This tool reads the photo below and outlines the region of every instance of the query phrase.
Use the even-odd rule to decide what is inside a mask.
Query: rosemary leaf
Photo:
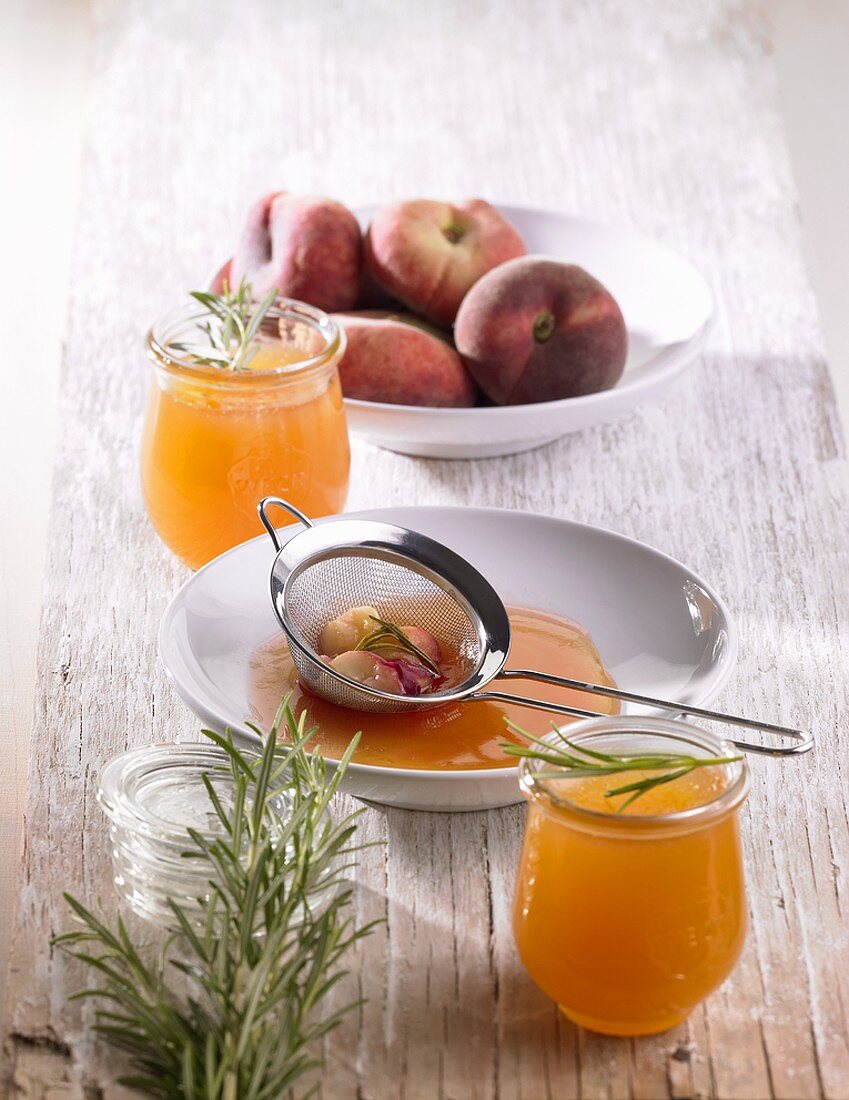
[[[657,787],[682,777],[690,773],[696,765],[688,764],[674,771],[612,789],[606,792],[606,797],[612,797],[631,792],[630,797],[623,802],[619,809],[623,810],[642,795]]]
[[[278,297],[278,292],[277,288],[273,288],[257,307],[249,321],[245,335],[246,342],[250,343],[258,333],[261,325],[270,309]]]
[[[605,798],[628,796],[617,808],[616,812],[620,813],[650,790],[684,776],[699,768],[730,764],[742,759],[741,755],[705,757],[673,752],[609,754],[593,750],[570,740],[555,724],[553,730],[559,740],[553,740],[550,734],[544,739],[530,733],[508,719],[507,726],[514,732],[525,738],[531,744],[502,743],[501,748],[509,756],[537,760],[555,769],[536,773],[543,778],[573,779],[619,775],[626,773],[660,771],[660,775],[643,777],[605,791]]]
[[[373,651],[377,648],[385,648],[390,645],[394,648],[399,648],[417,658],[428,670],[438,675],[440,671],[438,666],[434,662],[420,647],[416,646],[402,629],[394,624],[379,617],[370,615],[371,620],[378,624],[378,628],[363,637],[355,647],[356,650]]]
[[[251,284],[243,280],[234,292],[226,282],[221,295],[205,291],[191,291],[190,296],[206,311],[195,319],[195,328],[205,339],[170,343],[168,347],[187,356],[196,364],[234,371],[245,371],[259,349],[258,336],[262,325],[279,295],[277,288],[273,288],[260,303],[253,300]]]

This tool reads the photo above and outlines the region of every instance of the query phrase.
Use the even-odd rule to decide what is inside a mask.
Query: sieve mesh
[[[381,617],[398,625],[418,625],[431,632],[449,652],[457,654],[462,679],[428,695],[428,702],[434,701],[443,693],[455,693],[477,671],[483,658],[479,625],[461,601],[400,555],[389,557],[382,550],[379,557],[372,549],[355,550],[346,547],[305,561],[290,577],[285,590],[284,614],[289,626],[313,654],[317,654],[317,637],[327,622],[356,606],[369,605],[376,609]],[[316,693],[339,705],[377,713],[416,708],[421,703],[416,697],[396,696],[384,699],[345,681],[304,656],[297,646],[290,646],[299,677]]]

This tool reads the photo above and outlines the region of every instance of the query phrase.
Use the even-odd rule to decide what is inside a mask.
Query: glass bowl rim
[[[186,849],[192,845],[186,827],[157,815],[127,796],[125,787],[129,777],[145,775],[166,766],[175,766],[181,762],[195,773],[199,789],[202,785],[201,774],[224,765],[227,769],[224,775],[230,775],[228,753],[212,742],[154,742],[149,744],[132,748],[111,758],[102,768],[98,777],[97,801],[110,821],[121,827],[146,836],[166,845]],[[214,839],[221,834],[197,828],[201,835]]]

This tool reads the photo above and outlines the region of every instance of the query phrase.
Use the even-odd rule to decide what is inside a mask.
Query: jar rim
[[[626,834],[633,831],[681,828],[688,826],[696,828],[739,807],[749,792],[749,769],[746,760],[732,744],[703,728],[682,720],[621,715],[607,718],[586,719],[566,727],[569,739],[579,745],[619,734],[641,734],[664,738],[704,750],[713,755],[734,755],[740,758],[722,767],[734,770],[728,784],[714,797],[694,807],[664,814],[620,814],[583,807],[552,789],[551,780],[537,775],[544,762],[530,758],[522,758],[519,767],[520,786],[527,797],[561,815],[593,827],[609,827]],[[547,741],[559,735],[554,731],[541,739]]]
[[[113,823],[154,838],[161,843],[186,847],[186,827],[175,821],[152,812],[146,805],[128,793],[128,785],[167,767],[173,768],[183,765],[201,789],[203,782],[201,776],[219,767],[223,778],[231,777],[228,754],[216,744],[201,742],[158,742],[129,750],[110,759],[101,770],[98,781],[97,800],[106,815]],[[213,840],[218,834],[210,830],[196,829]]]
[[[169,344],[169,332],[172,340],[176,328],[208,316],[199,303],[175,308],[150,327],[145,338],[147,357],[155,367],[188,378],[227,387],[261,386],[283,382],[338,361],[345,349],[347,343],[345,331],[332,317],[317,307],[298,300],[280,296],[266,313],[270,319],[295,321],[309,326],[324,338],[325,346],[320,352],[303,360],[260,371],[232,371],[196,362],[187,354],[177,354]]]

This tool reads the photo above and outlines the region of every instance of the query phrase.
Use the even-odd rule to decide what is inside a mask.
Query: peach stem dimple
[[[454,221],[443,228],[442,233],[450,243],[457,243],[461,240],[465,233],[464,228]]]
[[[533,331],[534,339],[538,342],[546,342],[553,334],[555,329],[556,321],[553,313],[549,310],[545,310],[538,314],[533,323]]]

